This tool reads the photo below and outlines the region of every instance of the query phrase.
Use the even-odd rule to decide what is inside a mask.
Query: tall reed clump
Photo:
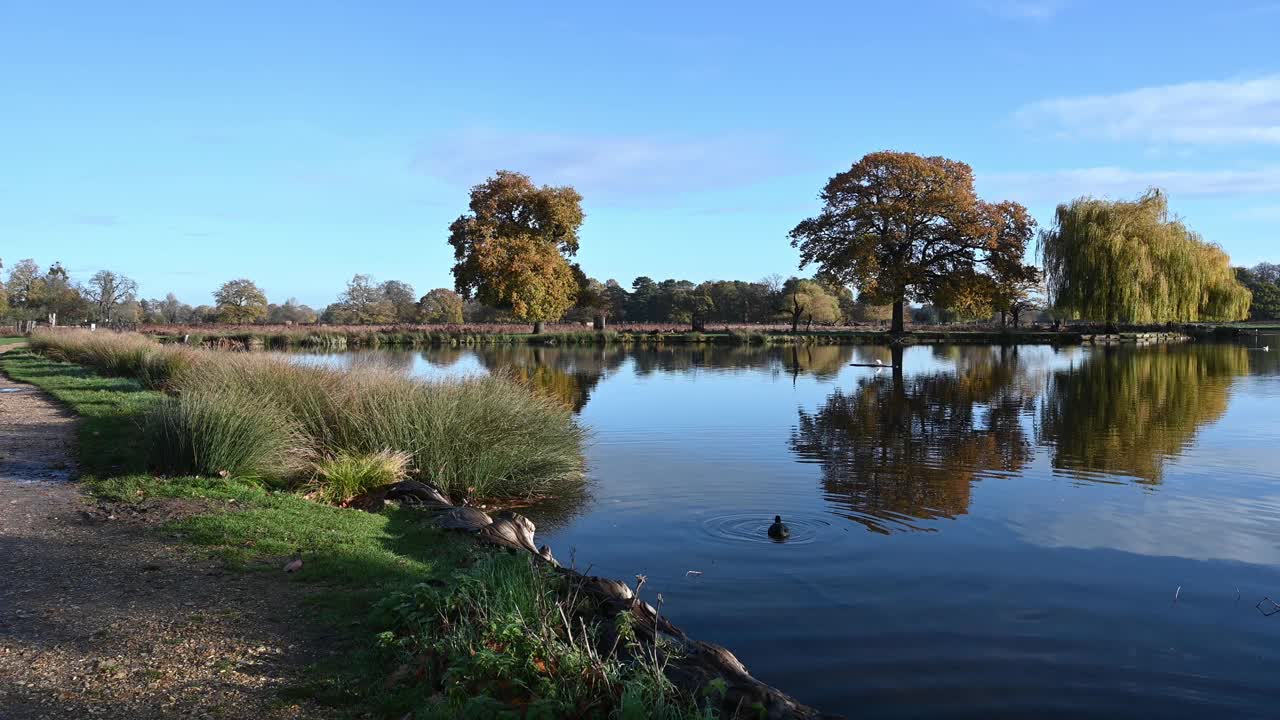
[[[550,398],[534,392],[503,375],[439,382],[424,382],[376,367],[357,367],[341,370],[299,366],[276,358],[239,354],[226,356],[194,373],[184,387],[220,392],[219,388],[244,387],[258,402],[283,408],[297,423],[317,454],[331,457],[346,454],[370,456],[387,450],[406,453],[413,459],[410,476],[430,481],[447,493],[495,498],[558,496],[580,491],[583,483],[582,445],[585,434],[570,412]]]
[[[233,476],[261,480],[274,480],[292,477],[302,469],[309,454],[309,444],[295,420],[281,408],[262,402],[242,388],[225,388],[215,392],[198,389],[184,391],[168,397],[149,413],[145,422],[152,463],[167,472],[180,475]]]
[[[31,348],[52,358],[86,366],[102,374],[135,378],[151,389],[165,389],[179,382],[182,376],[196,364],[201,353],[193,349],[179,346],[163,346],[143,336],[131,333],[93,332],[78,330],[43,331],[33,333],[29,342]]]
[[[157,343],[137,335],[63,331],[37,334],[32,344],[38,351],[107,373],[131,376],[172,393],[146,420],[154,465],[164,473],[232,474],[265,479],[314,480],[322,486],[327,474],[314,459],[369,458],[385,452],[409,457],[409,476],[434,483],[447,494],[497,498],[562,497],[579,493],[584,485],[582,449],[584,431],[564,406],[501,375],[442,382],[423,382],[379,368],[359,367],[343,370],[297,365],[277,356],[194,349]],[[348,473],[322,496],[346,500]]]

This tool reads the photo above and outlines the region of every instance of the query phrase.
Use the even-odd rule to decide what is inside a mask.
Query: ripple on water
[[[773,543],[767,532],[774,518],[767,514],[743,513],[710,516],[702,521],[703,530],[712,538],[719,541],[745,543]],[[820,517],[801,515],[785,515],[782,522],[791,530],[786,544],[808,544],[816,541],[820,533],[832,526],[831,522]]]

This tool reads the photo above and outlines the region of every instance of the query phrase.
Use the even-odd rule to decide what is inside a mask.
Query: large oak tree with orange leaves
[[[847,171],[832,177],[819,195],[825,205],[818,216],[801,221],[791,232],[792,244],[801,250],[801,267],[815,262],[823,276],[840,284],[856,286],[864,299],[893,304],[892,332],[904,331],[904,306],[908,300],[932,300],[939,294],[957,294],[957,283],[972,278],[975,286],[962,289],[979,292],[993,304],[1003,300],[995,290],[1036,272],[1021,261],[1036,224],[1023,207],[1014,202],[988,203],[976,197],[972,169],[966,164],[940,157],[925,157],[910,153],[885,151],[867,154]]]
[[[512,171],[500,171],[494,176],[471,189],[469,211],[451,224],[449,242],[454,248],[455,258],[454,273],[456,290],[466,298],[474,297],[484,304],[510,310],[517,318],[535,324],[535,332],[541,322],[558,320],[574,304],[579,284],[569,260],[578,250],[578,231],[584,219],[580,194],[571,187],[536,186],[528,176]]]

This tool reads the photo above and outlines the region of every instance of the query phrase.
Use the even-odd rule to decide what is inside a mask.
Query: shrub
[[[218,393],[195,391],[168,397],[147,414],[145,425],[153,465],[163,472],[173,475],[217,475],[269,480],[289,477],[299,469],[309,453],[308,443],[294,420],[278,407],[266,403],[242,390],[226,389]]]
[[[412,459],[407,452],[384,450],[376,453],[360,455],[343,452],[314,464],[312,482],[318,499],[331,504],[344,505],[356,497],[377,488],[395,483],[405,478]]]

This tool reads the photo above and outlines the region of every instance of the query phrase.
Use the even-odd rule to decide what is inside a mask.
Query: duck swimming
[[[781,522],[781,516],[775,516],[774,523],[768,529],[768,536],[775,540],[784,540],[788,538],[790,534],[789,528]]]

